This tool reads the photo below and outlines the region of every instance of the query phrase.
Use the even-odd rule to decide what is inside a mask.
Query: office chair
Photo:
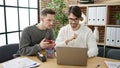
[[[96,56],[103,57],[104,53],[104,47],[98,46],[98,55]]]
[[[11,44],[5,45],[0,47],[0,63],[7,61],[14,58],[13,55],[13,54],[17,53],[17,51],[19,48],[19,44],[15,43],[17,44]]]
[[[110,50],[109,50],[106,56],[108,58],[116,59],[120,60],[120,49],[112,49]]]

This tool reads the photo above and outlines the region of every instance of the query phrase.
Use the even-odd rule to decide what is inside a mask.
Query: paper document
[[[120,62],[116,62],[106,61],[105,62],[108,67],[109,68],[120,68]]]
[[[40,65],[41,64],[37,62],[25,57],[26,58],[16,58],[11,60],[4,63],[2,63],[2,66],[5,68],[30,68],[35,67]]]

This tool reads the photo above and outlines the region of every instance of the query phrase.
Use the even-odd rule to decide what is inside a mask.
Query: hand
[[[77,34],[73,34],[73,36],[65,41],[66,45],[67,44],[74,39],[76,39],[78,35]]]
[[[50,42],[45,42],[46,39],[44,39],[39,43],[41,48],[44,49],[48,47],[48,43]]]
[[[48,44],[48,48],[54,48],[56,44],[55,43],[52,39],[52,41],[53,42]]]
[[[53,42],[53,40],[51,40],[45,39],[45,42],[49,42],[49,44],[52,44]]]
[[[74,39],[76,39],[78,35],[74,33],[71,39],[71,41]]]
[[[55,44],[56,45],[54,41],[52,40],[44,39],[40,42],[40,46],[42,49],[49,48],[54,48]]]

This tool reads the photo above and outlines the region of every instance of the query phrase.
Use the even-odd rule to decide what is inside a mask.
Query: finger
[[[47,45],[50,43],[46,41],[43,43]]]
[[[45,38],[41,41],[45,41],[46,39]]]
[[[53,48],[54,46],[54,44],[49,44],[49,48]]]

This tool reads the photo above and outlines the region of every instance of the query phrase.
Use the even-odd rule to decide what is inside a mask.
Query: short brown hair
[[[41,10],[41,16],[47,16],[47,14],[50,14],[55,15],[55,11],[54,11],[51,9],[45,8]]]

